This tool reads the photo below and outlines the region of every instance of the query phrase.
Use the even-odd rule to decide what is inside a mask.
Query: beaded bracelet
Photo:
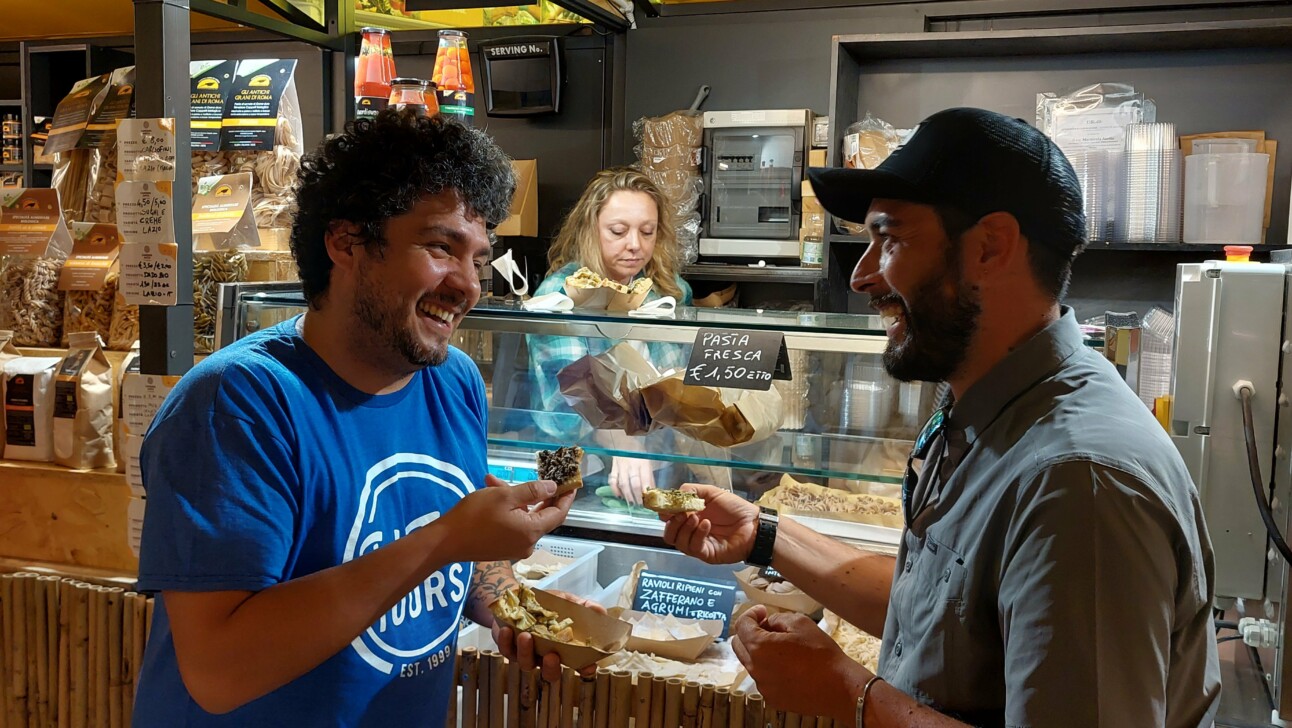
[[[860,696],[858,697],[856,705],[855,724],[856,728],[864,728],[864,712],[865,702],[869,692],[875,682],[883,679],[874,674],[866,683]]]

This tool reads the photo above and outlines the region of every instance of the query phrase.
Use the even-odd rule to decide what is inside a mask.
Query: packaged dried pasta
[[[194,345],[196,353],[211,353],[214,347],[215,323],[220,283],[242,282],[247,278],[248,266],[245,254],[238,250],[220,250],[216,251],[195,251],[193,263],[194,321]]]
[[[111,335],[113,307],[118,294],[118,273],[113,271],[105,276],[103,286],[96,290],[71,290],[66,292],[64,311],[64,322],[61,345],[67,346],[70,333],[75,332],[94,332],[106,342]]]
[[[115,145],[111,148],[91,150],[90,166],[87,179],[88,187],[86,197],[84,222],[115,223],[115,191],[117,179],[117,151]]]
[[[62,332],[65,294],[58,286],[63,259],[47,257],[43,258],[12,258],[0,274],[0,299],[9,303],[10,327],[14,333],[13,342],[20,346],[54,347],[60,345]]]
[[[118,286],[117,259],[120,243],[116,225],[102,223],[72,223],[71,228],[73,243],[71,253],[60,271],[58,288],[67,293],[65,297],[62,345],[66,346],[70,335],[80,332],[93,332],[106,342],[110,331],[112,312]]]
[[[109,349],[115,351],[127,351],[136,343],[139,337],[139,309],[137,305],[127,303],[122,291],[118,285],[113,300],[112,312],[107,340]]]

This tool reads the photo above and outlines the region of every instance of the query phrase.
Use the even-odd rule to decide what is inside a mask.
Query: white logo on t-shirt
[[[469,574],[463,564],[453,564],[430,575],[350,645],[372,667],[388,674],[432,653],[456,632],[466,596]],[[343,562],[347,562],[388,544],[437,519],[441,514],[438,510],[423,514],[404,522],[409,489],[443,488],[460,499],[476,489],[459,466],[428,456],[402,452],[373,465],[367,472],[354,522],[346,544]],[[452,619],[440,619],[445,629],[427,639],[422,630],[407,629],[417,621],[430,618],[437,609],[453,609]]]

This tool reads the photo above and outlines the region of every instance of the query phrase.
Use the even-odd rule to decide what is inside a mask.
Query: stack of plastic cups
[[[1112,239],[1112,224],[1118,191],[1120,152],[1097,150],[1069,153],[1069,158],[1081,187],[1087,224],[1087,240],[1093,243]]]
[[[1121,243],[1180,243],[1182,234],[1183,165],[1174,123],[1142,123],[1128,125],[1125,129],[1125,150],[1123,154],[1123,184],[1115,227],[1115,241]]]

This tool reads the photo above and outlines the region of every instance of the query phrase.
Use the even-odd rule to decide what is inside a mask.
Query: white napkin
[[[513,259],[510,248],[506,253],[491,262],[492,267],[505,278],[513,295],[524,297],[528,292],[527,270],[523,273]]]
[[[571,311],[574,307],[573,300],[561,292],[553,292],[525,300],[522,304],[522,308],[529,311],[552,312],[564,312]]]
[[[677,306],[676,298],[670,296],[665,296],[658,299],[644,303],[635,310],[629,312],[629,316],[652,317],[673,317]]]

